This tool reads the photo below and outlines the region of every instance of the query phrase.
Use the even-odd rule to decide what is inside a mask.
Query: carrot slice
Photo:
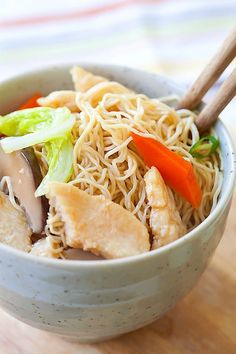
[[[19,110],[31,108],[37,107],[39,106],[37,102],[37,99],[41,97],[42,95],[38,92],[37,92],[23,104],[17,109]]]
[[[200,206],[202,197],[202,193],[193,170],[192,164],[184,159],[176,153],[170,150],[165,146],[161,143],[151,138],[142,137],[136,134],[131,133],[131,135],[138,151],[138,152],[143,159],[145,163],[148,167],[154,166],[158,169],[167,185],[169,186],[178,193],[191,204],[194,208],[198,208]]]

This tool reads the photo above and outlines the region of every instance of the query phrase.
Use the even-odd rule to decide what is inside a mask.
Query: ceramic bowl
[[[11,315],[32,326],[61,335],[75,338],[82,342],[94,342],[104,340],[139,328],[154,321],[171,308],[193,288],[209,262],[223,234],[232,196],[235,176],[234,152],[231,140],[222,122],[218,119],[215,128],[220,140],[223,160],[224,176],[222,191],[216,208],[206,220],[196,228],[180,239],[166,246],[151,252],[128,258],[116,260],[79,260],[66,261],[35,257],[0,244],[0,306]],[[73,88],[68,66],[59,66],[24,74],[0,84],[0,108],[1,114],[14,110],[25,100],[36,91],[46,94],[54,90]],[[137,91],[155,97],[176,93],[182,95],[184,91],[164,76],[133,69],[107,65],[82,65],[87,69],[120,82]]]

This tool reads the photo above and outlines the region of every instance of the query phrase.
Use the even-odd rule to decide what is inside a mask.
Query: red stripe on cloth
[[[28,25],[39,24],[50,22],[53,22],[80,18],[93,16],[102,13],[109,12],[113,10],[125,7],[126,5],[138,3],[153,3],[162,2],[166,0],[127,0],[116,3],[107,4],[102,6],[83,10],[79,11],[74,11],[69,13],[44,16],[37,16],[28,18],[24,18],[11,20],[0,21],[0,28],[12,27]]]

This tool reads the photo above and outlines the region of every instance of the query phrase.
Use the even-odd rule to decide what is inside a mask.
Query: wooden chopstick
[[[218,117],[219,115],[229,102],[233,99],[236,94],[236,67],[228,78],[224,82],[216,94],[211,102],[207,104],[198,116],[195,122],[197,126],[200,133],[207,131],[211,127]]]
[[[235,57],[236,55],[236,26],[234,29],[226,39],[221,47],[216,54],[209,63],[192,86],[187,92],[186,94],[178,104],[176,109],[182,108],[186,108],[192,110],[198,106],[202,99],[205,94],[209,89],[215,82]]]

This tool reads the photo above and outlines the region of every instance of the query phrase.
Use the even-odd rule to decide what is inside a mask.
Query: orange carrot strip
[[[37,107],[39,106],[37,102],[37,99],[41,97],[42,95],[38,92],[37,92],[23,104],[17,109],[19,110],[31,108]]]
[[[165,146],[161,143],[151,138],[145,138],[131,132],[131,135],[138,151],[138,152],[143,159],[145,163],[148,167],[154,166],[158,169],[167,185],[169,186],[178,193],[191,204],[194,208],[198,208],[200,206],[202,197],[202,193],[193,170],[192,164],[184,159],[176,153],[170,150]]]

